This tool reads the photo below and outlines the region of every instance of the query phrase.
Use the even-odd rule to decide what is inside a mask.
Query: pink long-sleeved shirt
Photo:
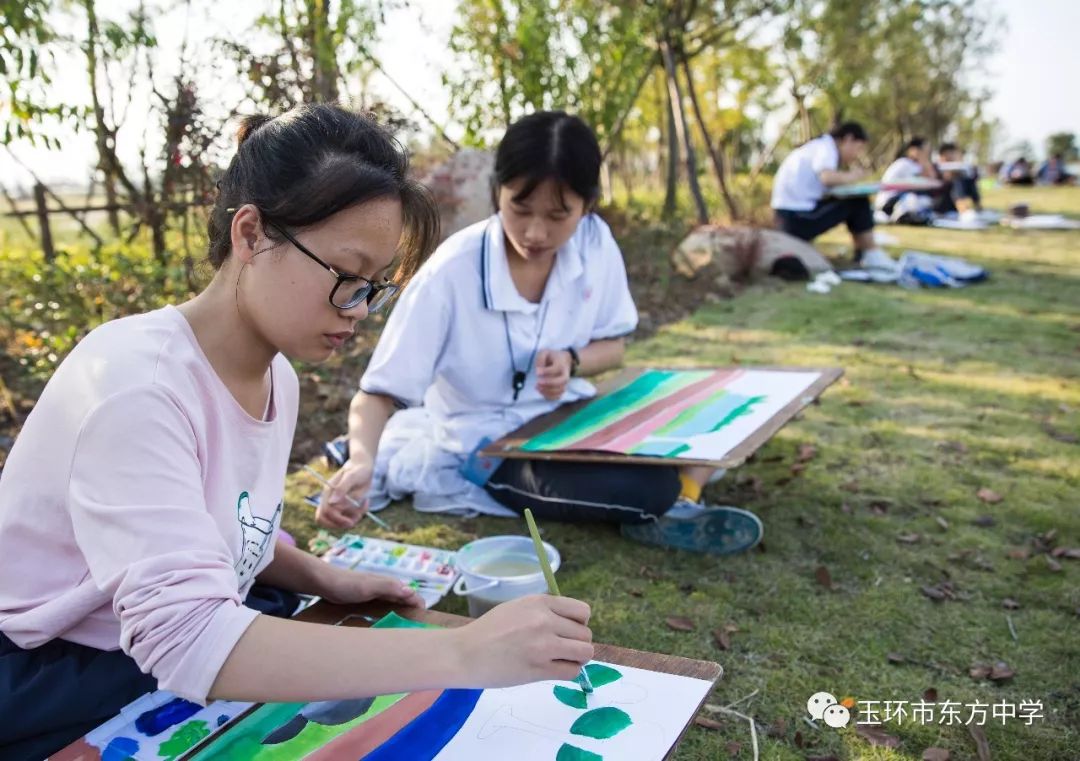
[[[110,322],[91,332],[58,367],[18,437],[0,477],[0,630],[23,649],[58,638],[106,650],[122,648],[164,688],[191,700],[204,701],[222,664],[257,613],[241,605],[256,576],[271,560],[281,515],[285,473],[297,418],[298,382],[290,363],[279,354],[271,364],[272,394],[263,421],[247,415],[211,367],[185,318],[173,307]]]

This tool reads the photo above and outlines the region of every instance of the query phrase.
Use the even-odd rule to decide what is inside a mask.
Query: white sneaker
[[[875,247],[864,252],[859,263],[862,268],[867,271],[874,282],[892,282],[898,279],[901,269],[899,263],[879,248]]]

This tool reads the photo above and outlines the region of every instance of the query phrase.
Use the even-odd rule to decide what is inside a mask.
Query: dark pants
[[[936,213],[943,214],[957,211],[956,201],[962,199],[970,199],[976,207],[980,206],[981,198],[976,178],[962,174],[952,179],[946,187],[946,191],[937,197],[934,207]]]
[[[673,466],[634,465],[506,459],[485,485],[492,497],[505,506],[521,514],[528,507],[538,519],[572,522],[640,523],[666,512],[678,498],[681,488],[678,469]]]
[[[105,651],[56,638],[32,650],[21,649],[0,632],[0,761],[38,761],[61,749],[114,716],[127,704],[158,687],[155,678],[142,672],[133,660],[120,650]],[[299,605],[299,598],[294,594],[270,587],[255,585],[244,604],[263,613],[285,617],[291,615]]]
[[[872,230],[874,225],[873,214],[868,197],[859,197],[823,199],[813,210],[801,211],[779,209],[775,211],[778,226],[783,232],[805,241],[810,241],[843,222],[853,236]]]

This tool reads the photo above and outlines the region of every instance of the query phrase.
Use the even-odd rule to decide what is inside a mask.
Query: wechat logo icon
[[[839,703],[832,694],[825,692],[817,692],[807,700],[807,710],[811,718],[816,721],[822,721],[829,727],[838,729],[845,727],[849,724],[851,717],[848,707]]]

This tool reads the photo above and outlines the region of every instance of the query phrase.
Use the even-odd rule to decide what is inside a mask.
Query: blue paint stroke
[[[202,709],[199,705],[180,698],[176,698],[162,705],[141,714],[135,721],[135,726],[138,731],[148,737],[152,737],[173,726],[182,723]]]
[[[457,733],[471,714],[483,690],[473,689],[448,689],[443,692],[430,707],[377,748],[363,757],[363,761],[399,761],[404,758],[413,761],[431,761]]]
[[[101,757],[102,761],[127,761],[133,757],[139,751],[139,744],[135,739],[119,736],[113,738],[108,744],[102,752]]]
[[[217,718],[217,727],[221,727],[230,721],[230,716],[223,714]]]
[[[724,420],[747,401],[748,397],[724,391],[700,404],[692,410],[692,415],[672,430],[664,430],[662,436],[666,438],[686,438],[705,434],[716,430],[717,423]]]

